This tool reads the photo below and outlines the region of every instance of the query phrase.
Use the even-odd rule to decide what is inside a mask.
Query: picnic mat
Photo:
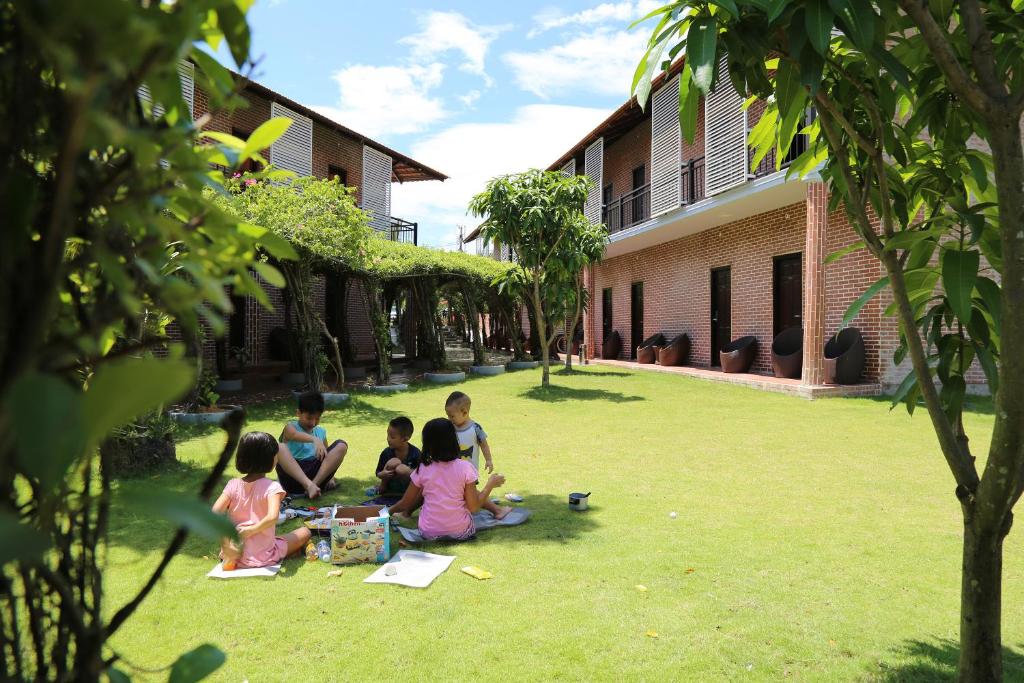
[[[383,495],[363,501],[360,505],[365,506],[383,505],[390,507],[397,503],[401,498],[401,496],[391,496]]]
[[[222,579],[250,578],[259,577],[274,577],[281,570],[281,564],[277,564],[258,568],[241,568],[229,571],[223,570],[223,562],[219,562],[207,575],[206,577]]]
[[[395,584],[418,588],[426,588],[442,573],[447,569],[456,557],[434,554],[412,550],[400,550],[390,561],[382,565],[372,574],[365,579],[363,583],[384,583]]]
[[[498,520],[488,511],[479,511],[472,516],[477,532],[499,526],[512,526],[522,524],[530,517],[531,511],[526,508],[513,508],[503,519]],[[398,530],[406,541],[412,543],[421,543],[425,540],[419,529],[398,527]]]

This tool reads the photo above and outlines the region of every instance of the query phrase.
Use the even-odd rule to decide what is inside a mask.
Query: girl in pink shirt
[[[301,550],[310,538],[310,530],[303,526],[281,537],[275,535],[276,525],[285,491],[277,481],[267,478],[266,474],[274,470],[280,446],[274,437],[264,432],[249,432],[241,438],[236,455],[236,468],[246,476],[230,480],[213,506],[214,513],[227,513],[235,525],[242,544],[241,550],[231,539],[223,539],[220,554],[225,569],[263,567],[279,563],[282,559]]]
[[[447,418],[437,418],[426,423],[422,429],[423,448],[420,463],[410,476],[411,483],[402,499],[389,511],[409,514],[421,498],[423,502],[418,521],[419,528],[425,538],[432,540],[467,540],[475,537],[475,528],[471,515],[479,510],[483,502],[489,499],[492,490],[506,481],[501,474],[492,474],[481,492],[477,490],[478,476],[476,468],[470,462],[460,458],[460,448],[455,428]]]

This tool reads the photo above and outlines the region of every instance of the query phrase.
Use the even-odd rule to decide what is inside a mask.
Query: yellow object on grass
[[[466,566],[461,569],[461,571],[479,580],[491,579],[494,575],[490,572],[475,566]]]

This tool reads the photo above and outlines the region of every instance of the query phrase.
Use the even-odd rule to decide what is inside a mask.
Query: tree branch
[[[994,52],[990,34],[985,24],[984,17],[977,0],[960,0],[960,16],[964,26],[970,47],[971,60],[981,86],[992,99],[1005,101],[1008,97],[1008,93],[1003,83],[996,74]]]
[[[160,562],[149,579],[136,596],[116,612],[108,624],[105,633],[106,638],[112,636],[136,610],[155,586],[173,557],[180,549],[189,533],[187,528],[181,526],[166,549]],[[227,440],[218,461],[204,482],[199,494],[201,500],[207,500],[221,477],[236,448],[245,416],[244,410],[238,409],[228,414],[222,424],[227,434]]]

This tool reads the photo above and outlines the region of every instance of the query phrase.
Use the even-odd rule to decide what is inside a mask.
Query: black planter
[[[679,334],[659,350],[658,357],[659,364],[663,366],[677,366],[685,364],[689,356],[691,345],[688,335],[684,334]]]
[[[750,368],[756,355],[758,343],[757,338],[753,336],[745,336],[729,342],[720,349],[720,360],[723,373],[746,373]]]
[[[665,341],[663,333],[657,333],[642,342],[636,349],[636,359],[639,364],[653,364],[657,359],[657,354],[654,347],[663,345]]]
[[[825,364],[825,382],[839,384],[857,384],[860,380],[865,366],[866,354],[863,337],[857,328],[846,328],[828,340],[824,348]]]
[[[602,348],[601,359],[617,359],[621,353],[622,347],[622,342],[621,337],[618,332],[613,330],[604,341]]]
[[[773,371],[775,377],[797,379],[801,377],[803,350],[802,346],[803,340],[803,329],[794,327],[779,333],[773,341],[771,349],[771,359]]]

